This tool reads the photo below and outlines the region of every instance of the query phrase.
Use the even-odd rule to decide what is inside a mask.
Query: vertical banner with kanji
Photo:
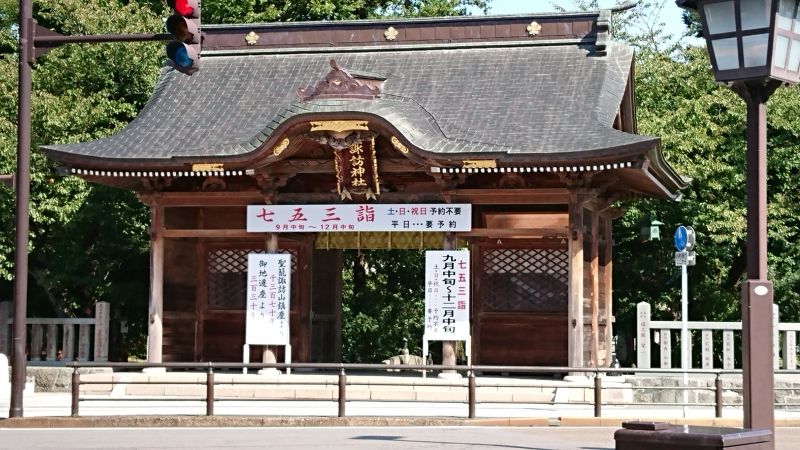
[[[424,338],[428,340],[457,341],[470,339],[470,262],[469,251],[426,251],[425,305],[425,323]]]
[[[246,310],[246,345],[289,345],[290,341],[289,323],[290,297],[291,255],[287,254],[272,254],[250,253],[248,259],[247,303]]]

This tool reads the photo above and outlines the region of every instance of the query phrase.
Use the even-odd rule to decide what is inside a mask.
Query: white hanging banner
[[[364,232],[368,231],[385,232],[398,231],[447,232],[470,231],[472,223],[471,204],[343,204],[329,205],[247,205],[247,232],[344,232],[351,231]]]
[[[470,260],[469,251],[461,250],[457,251],[426,251],[425,303],[425,322],[424,339],[429,340],[456,341],[469,340],[470,334]]]
[[[290,299],[291,254],[275,254],[249,253],[248,258],[248,273],[246,319],[246,345],[289,345],[290,341],[289,323]]]

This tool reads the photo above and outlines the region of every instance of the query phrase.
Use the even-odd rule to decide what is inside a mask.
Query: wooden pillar
[[[278,233],[270,233],[266,235],[266,251],[271,254],[278,253],[279,249],[278,240]],[[262,356],[262,362],[271,364],[277,362],[277,358],[274,349],[269,346],[264,346]],[[268,368],[265,372],[270,372]],[[273,372],[276,369],[272,369]]]
[[[164,209],[154,201],[151,205],[151,219],[150,242],[151,249],[150,268],[150,287],[147,354],[147,361],[153,363],[162,363],[163,325],[163,289],[164,255],[163,221]]]
[[[603,296],[600,300],[603,306],[605,326],[604,340],[607,351],[604,365],[609,367],[612,363],[613,335],[613,330],[612,326],[613,320],[613,297],[612,293],[613,265],[612,259],[613,255],[613,244],[612,229],[613,219],[607,216],[603,222],[602,231],[604,240],[603,255],[604,264],[603,277],[601,281],[603,284]]]
[[[449,365],[453,366],[456,365],[456,341],[443,341],[442,346],[442,365]],[[448,233],[450,232],[444,234],[443,245],[443,250],[453,250],[456,246],[456,238],[454,233]],[[450,370],[443,371],[446,376],[451,377],[458,375],[456,371]]]
[[[571,191],[569,203],[569,238],[568,242],[569,264],[569,277],[568,334],[568,366],[573,367],[583,367],[583,331],[584,325],[583,314],[584,294],[583,290],[584,272],[583,239],[583,204],[582,200],[576,191]]]
[[[591,289],[590,301],[591,321],[591,347],[590,359],[594,367],[599,367],[600,363],[599,352],[599,345],[600,341],[599,330],[599,242],[599,217],[597,211],[593,209],[590,212],[590,246],[589,265]]]

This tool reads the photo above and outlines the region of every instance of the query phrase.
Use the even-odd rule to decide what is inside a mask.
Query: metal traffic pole
[[[171,34],[154,34],[74,36],[65,36],[38,26],[33,18],[32,0],[19,0],[18,90],[17,161],[15,188],[16,192],[16,222],[15,237],[13,326],[11,388],[9,418],[23,417],[23,392],[26,380],[27,360],[26,330],[27,318],[29,220],[31,142],[31,68],[37,56],[51,49],[67,43],[94,42],[114,42],[159,41],[172,39]],[[39,48],[35,48],[35,43],[40,44]]]
[[[31,0],[20,0],[18,67],[18,108],[16,190],[16,221],[15,240],[13,329],[11,391],[9,418],[23,417],[23,391],[26,379],[27,360],[26,347],[28,258],[30,175],[31,117],[30,103],[31,99],[31,60],[33,56],[33,24]]]

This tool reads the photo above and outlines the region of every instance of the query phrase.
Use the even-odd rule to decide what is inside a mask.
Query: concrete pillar
[[[55,361],[57,353],[58,347],[58,325],[54,324],[47,325],[46,340],[46,361]]]
[[[661,329],[660,332],[660,354],[661,368],[666,368],[668,369],[672,367],[671,350],[671,334],[669,329]]]
[[[651,368],[651,353],[650,330],[650,324],[651,308],[649,304],[641,301],[637,306],[637,339],[636,343],[637,351],[637,368]]]
[[[79,328],[78,361],[84,362],[89,360],[90,350],[90,336],[91,332],[90,325],[85,324],[81,324]]]
[[[63,345],[63,361],[73,361],[75,356],[74,333],[75,325],[67,323],[63,325],[62,333],[63,333],[62,341]]]
[[[707,370],[713,369],[713,354],[714,356],[713,347],[713,338],[712,330],[702,330],[702,369]]]
[[[783,353],[784,369],[791,370],[796,370],[797,366],[797,354],[796,331],[790,330],[784,331],[783,340]]]
[[[95,308],[95,324],[94,347],[94,361],[108,361],[109,343],[110,313],[110,303],[106,302],[97,302]]]
[[[30,356],[30,361],[42,361],[42,353],[44,341],[44,330],[43,325],[39,324],[31,325],[31,333]]]
[[[734,343],[734,335],[733,330],[723,330],[723,369],[727,370],[731,370],[735,368]]]

